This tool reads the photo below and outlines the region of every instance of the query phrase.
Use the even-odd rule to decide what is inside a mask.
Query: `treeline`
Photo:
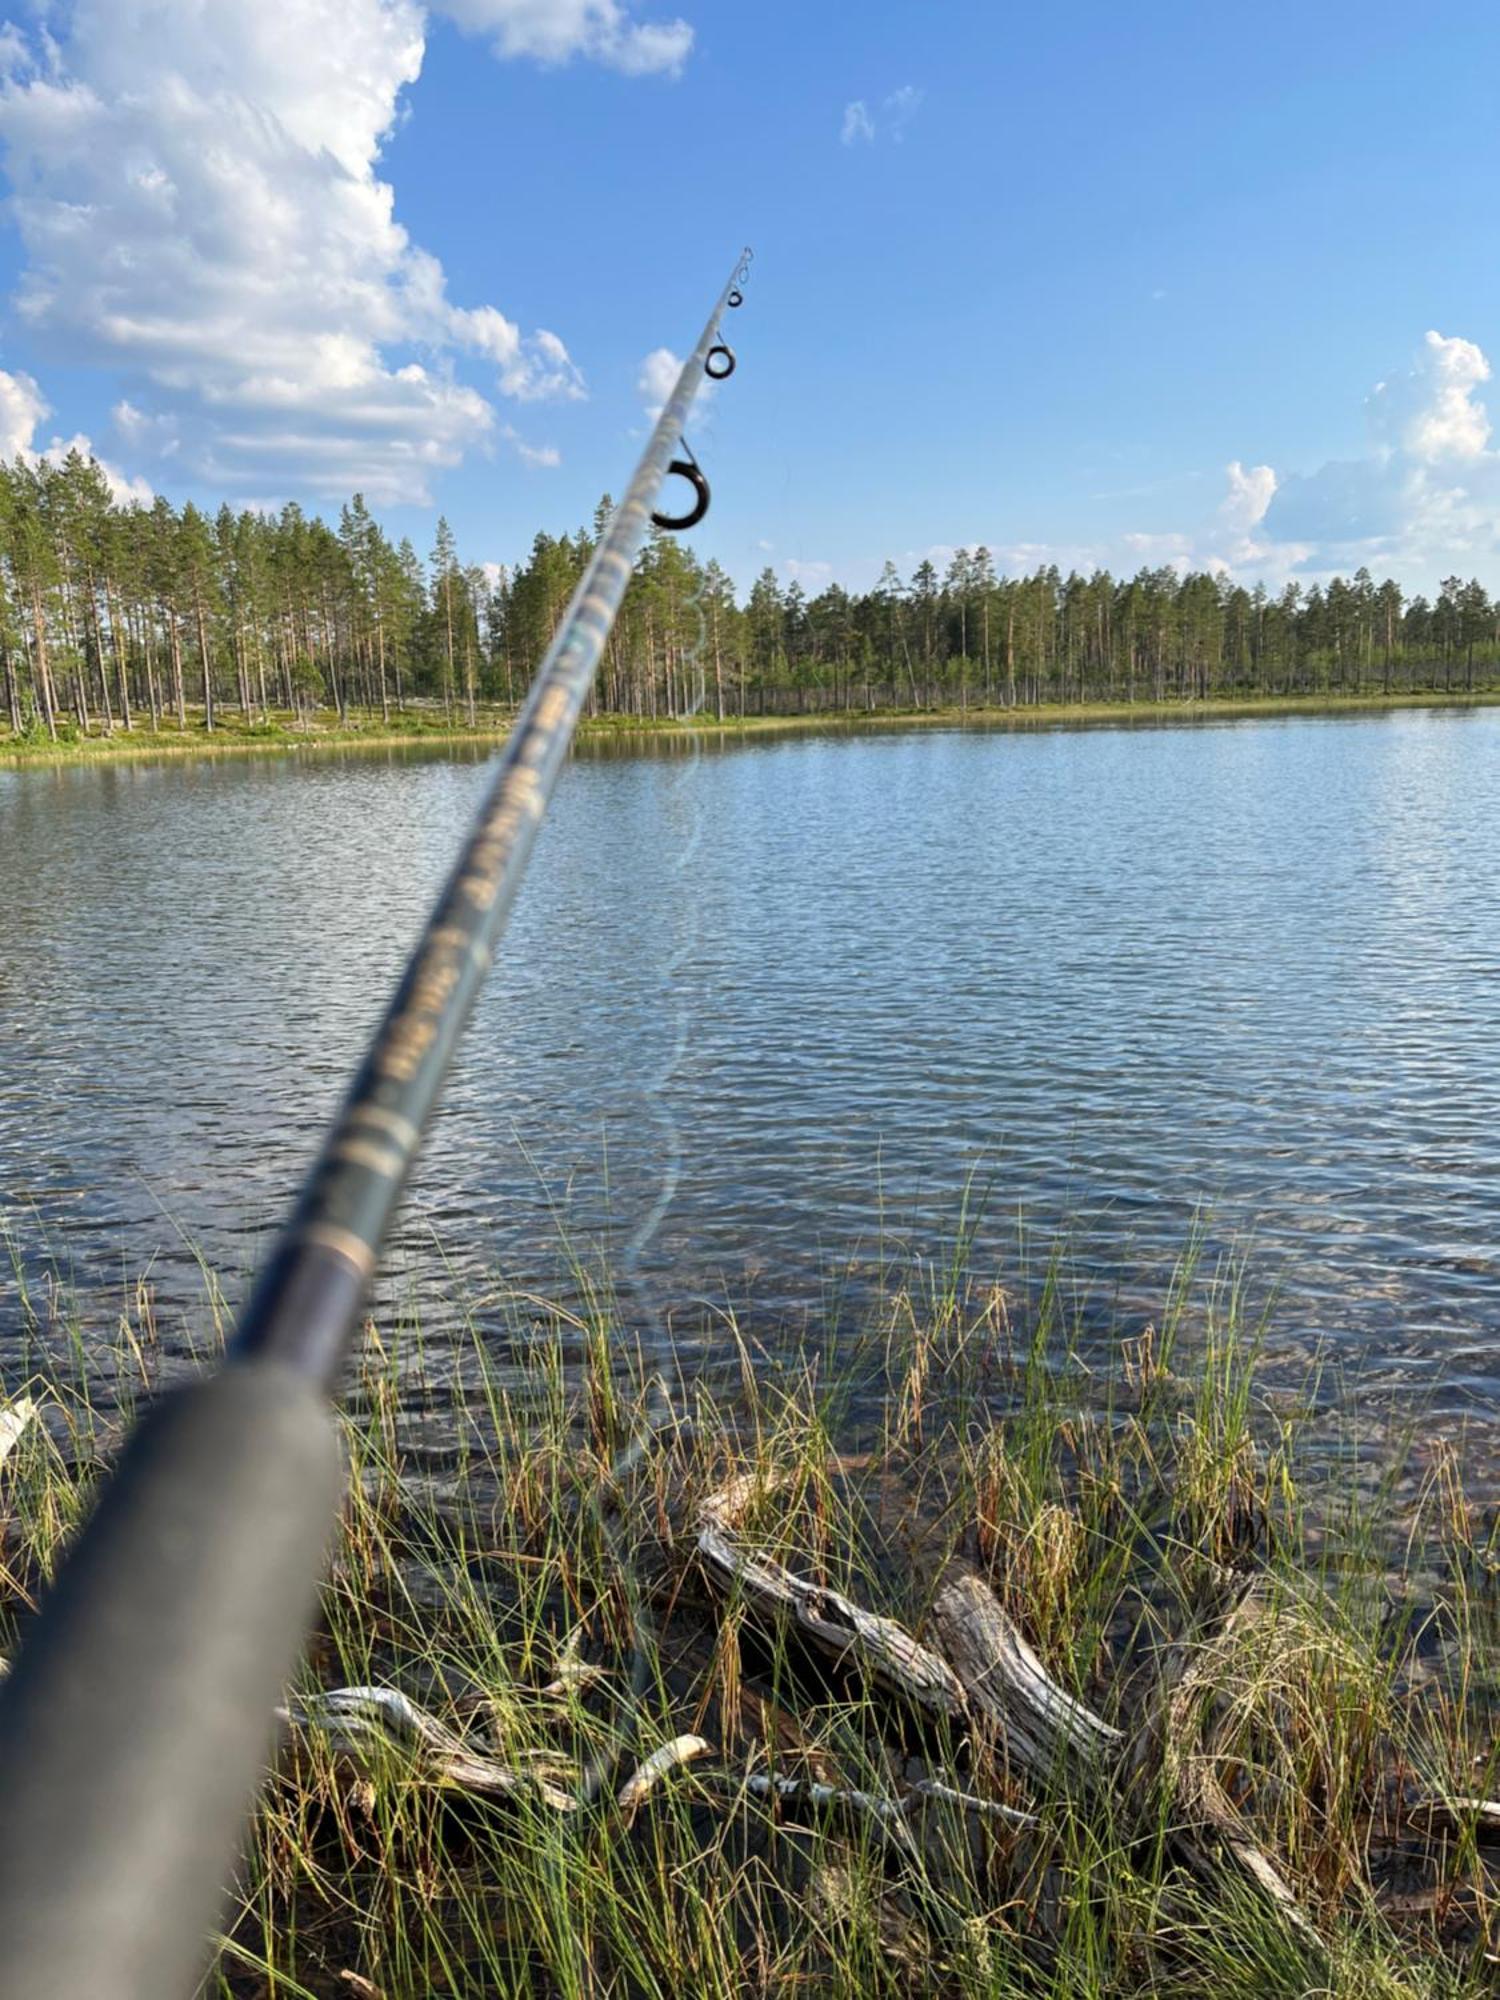
[[[421,708],[473,724],[479,703],[515,703],[589,558],[611,503],[602,502],[592,527],[561,538],[539,533],[526,561],[512,568],[462,563],[445,520],[425,560],[407,539],[393,544],[357,494],[332,525],[290,503],[277,514],[116,502],[100,466],[75,452],[60,463],[0,463],[0,659],[6,715],[16,734],[199,724],[212,731],[228,709],[249,725],[332,705],[340,718]],[[812,596],[764,569],[742,602],[725,570],[669,535],[656,535],[643,553],[594,690],[595,709],[645,720],[703,710],[719,716],[910,709],[1472,689],[1500,670],[1500,606],[1479,582],[1447,578],[1432,602],[1368,574],[1272,592],[1214,575],[1157,567],[1125,579],[1042,568],[1025,577],[1000,576],[987,549],[959,550],[943,573],[925,560],[904,581],[889,562],[873,590],[854,594],[832,583]]]

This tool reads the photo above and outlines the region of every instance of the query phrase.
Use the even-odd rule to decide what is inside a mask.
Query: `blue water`
[[[815,1323],[832,1296],[950,1245],[967,1197],[976,1267],[1014,1265],[1019,1217],[1036,1244],[1066,1225],[1079,1262],[1127,1313],[1149,1315],[1200,1210],[1211,1251],[1246,1244],[1254,1284],[1278,1293],[1272,1336],[1288,1354],[1330,1345],[1371,1386],[1500,1408],[1496,1135],[1500,1130],[1500,712],[1430,711],[1134,730],[891,733],[579,758],[565,775],[512,927],[402,1218],[397,1264],[556,1289],[561,1229],[584,1263],[637,1245],[644,1278],[668,1318],[711,1304]],[[165,1305],[188,1312],[202,1295],[199,1252],[235,1291],[288,1198],[479,794],[481,771],[468,757],[367,755],[0,772],[0,1208],[32,1257],[44,1241],[87,1296],[106,1301],[148,1263]],[[17,1323],[14,1294],[0,1286],[0,1338]]]

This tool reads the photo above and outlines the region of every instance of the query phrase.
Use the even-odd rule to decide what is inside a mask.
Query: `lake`
[[[1283,1354],[1329,1349],[1370,1394],[1421,1395],[1446,1414],[1498,1408],[1500,1335],[1500,711],[1430,711],[1125,730],[929,730],[585,749],[565,775],[509,933],[411,1190],[394,1258],[410,1290],[507,1282],[567,1294],[569,1259],[623,1271],[622,1311],[649,1327],[730,1305],[753,1324],[806,1323],[971,1232],[971,1266],[1003,1277],[1065,1229],[1076,1265],[1131,1325],[1154,1312],[1199,1212],[1210,1256],[1239,1245]],[[165,1310],[202,1316],[200,1255],[234,1296],[294,1188],[478,798],[483,774],[475,757],[416,751],[0,771],[0,1210],[28,1266],[54,1259],[102,1315],[148,1265]],[[17,1338],[15,1288],[0,1289],[0,1337]]]

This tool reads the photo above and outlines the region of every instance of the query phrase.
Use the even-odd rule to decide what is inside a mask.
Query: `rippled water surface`
[[[1013,1259],[1018,1214],[1040,1241],[1066,1221],[1085,1266],[1145,1312],[1203,1205],[1212,1245],[1252,1236],[1256,1281],[1279,1288],[1273,1336],[1293,1348],[1331,1341],[1370,1386],[1432,1385],[1453,1405],[1495,1410],[1500,1383],[1496,1136],[1500,1131],[1500,713],[1423,711],[1368,718],[1269,720],[1210,727],[1031,733],[921,732],[583,756],[568,771],[402,1222],[400,1256],[417,1276],[439,1259],[555,1288],[560,1226],[584,1260],[638,1250],[644,1280],[667,1309],[699,1298],[816,1317],[839,1272],[941,1252],[968,1201],[980,1265]],[[482,772],[464,758],[367,756],[0,772],[0,1198],[29,1257],[43,1244],[98,1298],[150,1261],[163,1296],[196,1294],[195,1248],[236,1286],[288,1197],[477,799]],[[0,1288],[0,1332],[15,1324],[14,1295]]]

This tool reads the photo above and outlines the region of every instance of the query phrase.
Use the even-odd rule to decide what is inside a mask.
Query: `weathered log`
[[[320,1692],[278,1709],[278,1717],[298,1735],[319,1738],[334,1756],[365,1777],[397,1761],[422,1782],[488,1796],[527,1797],[562,1812],[577,1810],[577,1798],[553,1780],[567,1772],[559,1759],[537,1758],[510,1765],[483,1754],[396,1689],[364,1686]]]
[[[28,1397],[21,1397],[0,1406],[0,1465],[4,1462],[34,1417],[38,1407],[35,1401]]]
[[[935,1638],[961,1683],[973,1712],[992,1727],[1006,1762],[1038,1782],[1056,1781],[1071,1775],[1092,1782],[1103,1776],[1121,1733],[1060,1687],[1050,1676],[986,1583],[967,1573],[945,1583],[933,1603],[932,1620]]]
[[[1001,1820],[1018,1828],[1034,1828],[1038,1823],[1036,1815],[997,1801],[984,1799],[934,1780],[916,1781],[895,1798],[818,1781],[764,1773],[750,1773],[738,1777],[725,1773],[724,1781],[749,1794],[782,1802],[806,1805],[814,1809],[841,1808],[888,1823],[908,1822],[927,1804],[945,1804],[976,1816]]]
[[[1460,1838],[1473,1834],[1477,1839],[1500,1840],[1500,1802],[1476,1797],[1431,1795],[1415,1800],[1406,1807],[1405,1817],[1412,1824],[1425,1831]]]
[[[871,1685],[933,1715],[954,1719],[966,1711],[964,1690],[947,1662],[912,1638],[897,1622],[866,1611],[842,1593],[795,1575],[782,1564],[742,1548],[733,1534],[752,1495],[765,1489],[754,1477],[740,1477],[709,1497],[699,1510],[697,1549],[705,1573],[720,1593],[741,1600],[754,1618],[772,1629],[796,1635],[834,1663],[857,1670]]]
[[[671,1771],[704,1756],[712,1754],[712,1744],[696,1734],[681,1734],[662,1745],[642,1762],[620,1788],[617,1803],[628,1819]]]

